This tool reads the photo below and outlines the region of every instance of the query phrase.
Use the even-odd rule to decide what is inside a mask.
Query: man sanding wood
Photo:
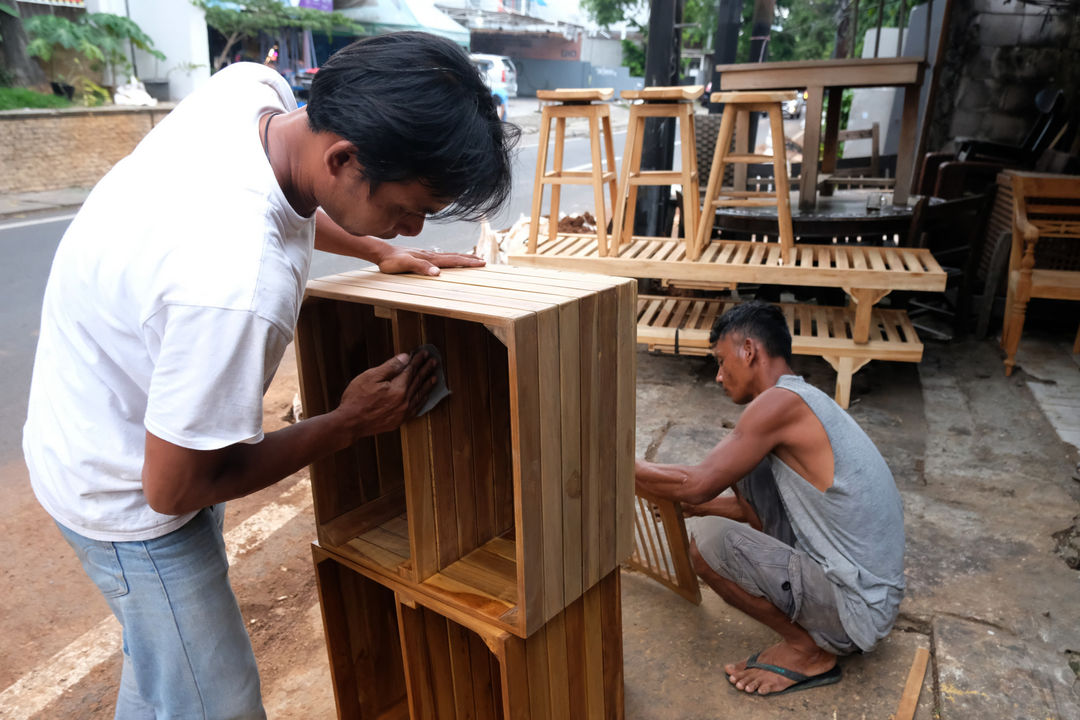
[[[767,695],[835,683],[842,677],[837,656],[869,651],[892,629],[903,594],[904,533],[902,503],[889,468],[869,437],[831,398],[791,372],[791,338],[782,312],[774,306],[756,302],[739,305],[718,318],[709,339],[720,367],[717,378],[733,401],[746,407],[734,429],[698,465],[662,465],[639,460],[636,466],[637,486],[643,490],[684,503],[685,514],[703,516],[691,519],[691,558],[697,573],[729,604],[776,631],[782,641],[742,661],[724,665],[730,683],[749,694]],[[735,495],[722,494],[729,487]]]
[[[429,216],[475,219],[495,213],[508,197],[516,129],[500,122],[490,93],[464,51],[448,40],[417,32],[366,38],[331,56],[314,78],[308,106],[298,109],[290,88],[276,70],[245,62],[227,67],[181,103],[95,187],[59,245],[47,285],[24,438],[24,451],[36,497],[52,516],[123,627],[124,655],[116,718],[264,718],[259,680],[251,645],[230,584],[222,530],[225,501],[253,493],[366,436],[394,429],[420,408],[435,382],[435,360],[425,352],[399,355],[353,379],[333,412],[264,435],[262,398],[293,335],[314,248],[370,260],[385,272],[439,273],[438,267],[483,264],[476,257],[397,249],[382,240],[418,234]]]

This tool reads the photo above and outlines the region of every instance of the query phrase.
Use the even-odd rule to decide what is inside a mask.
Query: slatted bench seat
[[[850,308],[829,307],[779,302],[792,336],[793,354],[821,356],[837,371],[835,398],[840,407],[848,408],[852,375],[871,360],[920,362],[924,347],[906,313],[900,310],[874,308],[870,320],[870,337],[866,343],[855,343],[854,338],[855,314]],[[637,341],[654,351],[688,355],[709,355],[708,336],[716,318],[738,303],[733,301],[641,295],[638,299]]]
[[[842,288],[851,298],[854,306],[851,340],[855,345],[869,342],[873,306],[891,291],[945,291],[947,274],[927,249],[847,245],[843,244],[821,245],[802,244],[793,246],[791,263],[781,265],[781,247],[778,243],[728,240],[712,240],[697,261],[687,261],[683,243],[666,238],[638,238],[618,251],[617,255],[599,256],[595,234],[559,234],[538,244],[536,253],[527,253],[524,248],[509,247],[508,260],[510,264],[641,278],[663,278],[676,281],[703,281]]]

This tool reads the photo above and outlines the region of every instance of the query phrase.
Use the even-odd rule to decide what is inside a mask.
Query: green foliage
[[[580,0],[580,6],[599,26],[606,27],[624,21],[637,26],[636,20],[630,19],[637,14],[648,5],[648,0]]]
[[[55,95],[39,93],[25,88],[0,87],[0,111],[25,108],[54,108],[71,106],[71,102],[66,99]]]
[[[218,70],[223,65],[233,45],[243,37],[255,38],[264,33],[272,36],[284,29],[291,28],[325,32],[329,37],[337,28],[350,33],[363,29],[341,12],[325,12],[310,8],[287,5],[278,0],[234,0],[229,6],[209,4],[207,0],[191,0],[192,4],[204,11],[207,24],[226,37],[226,44],[221,54],[214,62],[214,68]]]
[[[621,42],[623,55],[622,64],[628,68],[631,76],[638,77],[643,77],[645,72],[645,63],[646,55],[644,47],[628,39],[623,39]]]
[[[818,60],[830,58],[833,53],[841,8],[851,11],[855,0],[775,0],[774,14],[768,49],[768,60],[773,61]],[[718,0],[684,0],[683,22],[692,25],[682,30],[683,47],[709,48],[716,29]],[[602,27],[624,20],[641,7],[644,0],[581,0],[581,7]],[[857,36],[851,56],[857,57],[861,55],[865,30],[876,28],[878,19],[878,3],[873,0],[862,0],[858,6]],[[751,26],[755,0],[742,0],[742,29],[739,35],[736,62],[745,62],[749,59]],[[909,11],[916,1],[904,3],[900,0],[885,0],[882,14],[884,27],[898,27],[901,4],[905,4]],[[626,45],[624,40],[624,65],[628,65]]]
[[[28,54],[52,65],[56,52],[61,49],[74,52],[78,67],[85,60],[94,71],[107,67],[114,72],[115,78],[117,68],[127,74],[132,69],[127,53],[128,42],[162,60],[166,57],[155,48],[152,39],[144,33],[138,25],[126,17],[105,13],[91,13],[81,16],[76,23],[60,16],[42,15],[29,17],[23,23],[30,40],[26,50]],[[55,72],[51,72],[52,77],[56,78]]]

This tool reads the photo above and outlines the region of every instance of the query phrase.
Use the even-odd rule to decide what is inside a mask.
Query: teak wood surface
[[[1013,171],[1006,171],[1011,180],[1013,207],[1012,238],[1008,270],[1008,287],[1001,345],[1007,355],[1004,361],[1006,375],[1012,374],[1030,298],[1041,298],[1080,301],[1080,177]],[[1048,261],[1044,246],[1057,242],[1060,256],[1070,260],[1056,262]],[[1074,342],[1073,352],[1080,352],[1080,329]]]
[[[298,324],[297,345],[304,413],[313,416],[334,409],[346,384],[356,375],[394,355],[430,342],[440,349],[451,395],[427,415],[404,423],[400,431],[364,441],[311,466],[318,537],[323,546],[368,567],[387,582],[398,581],[522,637],[536,630],[627,558],[633,549],[634,331],[636,284],[626,279],[501,267],[447,270],[439,277],[386,275],[364,270],[310,281]]]
[[[602,257],[596,252],[595,236],[584,234],[559,234],[555,240],[540,243],[535,253],[512,251],[508,254],[510,262],[524,266],[545,267],[639,278],[662,278],[675,281],[817,286],[842,288],[850,296],[855,309],[854,343],[866,343],[869,339],[873,306],[893,290],[945,291],[947,275],[928,249],[835,244],[829,245],[800,244],[792,248],[791,263],[782,263],[782,249],[779,243],[764,242],[712,240],[696,261],[687,258],[685,245],[667,238],[640,237],[613,256]]]
[[[343,720],[379,719],[448,720],[547,720],[551,718],[591,718],[619,720],[624,717],[623,665],[620,576],[617,567],[527,638],[517,637],[470,615],[451,612],[403,582],[386,585],[365,566],[313,544],[312,549],[338,715]]]
[[[847,88],[878,87],[901,87],[904,93],[894,197],[894,204],[906,206],[912,185],[918,130],[917,124],[919,96],[926,64],[921,58],[895,58],[857,59],[719,65],[715,68],[721,75],[719,91],[743,90],[806,89],[808,95],[805,114],[804,158],[800,183],[799,207],[807,208],[815,206],[820,160],[822,172],[828,174],[835,170],[840,116],[839,109],[843,90]],[[824,155],[820,154],[822,113],[826,91],[829,96],[830,111],[826,120]]]

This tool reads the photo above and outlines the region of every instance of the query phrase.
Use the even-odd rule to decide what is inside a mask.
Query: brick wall
[[[92,186],[118,161],[128,154],[149,130],[172,109],[171,103],[148,108],[110,107],[96,108],[71,108],[56,110],[21,110],[0,112],[0,192],[21,192]]]

